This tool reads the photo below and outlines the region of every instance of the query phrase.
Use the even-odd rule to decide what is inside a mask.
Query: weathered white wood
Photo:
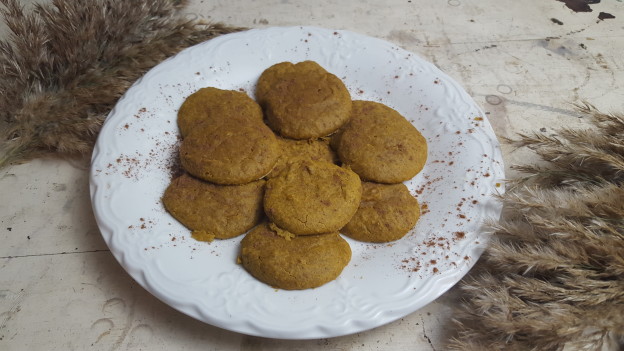
[[[0,170],[0,306],[0,350],[171,350],[444,350],[444,342],[454,331],[449,321],[458,292],[446,294],[425,308],[391,324],[373,330],[339,338],[302,341],[286,341],[244,336],[207,325],[181,314],[159,301],[133,282],[113,258],[100,236],[91,211],[88,190],[87,161],[46,160]],[[557,0],[452,0],[322,1],[286,0],[191,0],[187,16],[248,27],[307,25],[349,30],[388,40],[429,60],[460,82],[481,106],[499,136],[512,136],[516,133],[544,129],[550,132],[561,126],[581,127],[587,124],[570,105],[573,101],[586,100],[607,111],[622,111],[624,98],[624,30],[622,23],[624,4],[621,0],[606,1],[591,5],[594,12],[576,13]],[[526,151],[512,151],[504,146],[506,165],[530,159]],[[615,15],[616,19],[597,20],[600,11]],[[6,35],[6,27],[1,25],[0,35]]]
[[[58,160],[36,160],[26,164],[0,171],[0,186],[6,196],[0,204],[0,239],[4,243],[0,248],[0,257],[15,257],[108,250],[100,235],[91,209],[88,179],[88,159],[69,163]]]
[[[84,350],[93,347],[97,349],[126,349],[169,350],[173,349],[196,350],[290,350],[294,348],[305,349],[338,350],[350,349],[373,350],[388,348],[405,349],[418,345],[424,345],[431,349],[440,344],[442,337],[440,326],[450,307],[445,298],[435,302],[420,311],[388,325],[355,335],[330,339],[299,341],[286,341],[246,336],[207,325],[182,314],[161,302],[137,285],[123,270],[107,250],[97,252],[55,253],[0,259],[0,345],[2,350],[45,350],[49,349]]]

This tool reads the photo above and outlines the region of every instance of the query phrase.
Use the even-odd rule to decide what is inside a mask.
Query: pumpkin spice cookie
[[[305,160],[289,164],[277,177],[268,180],[265,193],[264,202],[265,213],[278,226],[297,235],[306,235],[338,231],[349,221],[358,208],[361,196],[361,182],[356,173],[328,162]]]
[[[208,183],[185,174],[173,180],[166,190],[162,199],[165,208],[171,215],[188,228],[196,232],[205,234],[220,239],[226,239],[234,237],[246,232],[257,224],[263,216],[262,205],[265,181],[261,180],[241,185],[224,186]]]
[[[263,72],[258,81],[256,89],[256,99],[263,108],[269,125],[275,131],[282,136],[294,139],[312,139],[326,136],[334,132],[348,120],[351,108],[351,97],[343,82],[336,76],[328,72],[315,62],[311,61],[306,61],[295,64],[288,62],[279,63],[270,67]]]
[[[179,109],[177,121],[180,132],[183,137],[187,136],[190,132],[205,123],[214,124],[220,124],[229,120],[239,118],[254,123],[263,123],[263,114],[260,106],[244,92],[229,90],[224,90],[212,87],[208,87],[200,89],[187,97]]]
[[[425,139],[417,129],[398,112],[383,104],[370,101],[354,101],[351,118],[332,140],[332,145],[336,150],[341,161],[355,172],[364,180],[382,183],[399,183],[410,179],[420,172],[424,166],[427,158],[427,144]]]
[[[319,287],[337,278],[351,259],[351,250],[348,243],[336,232],[332,233],[306,236],[295,236],[289,239],[279,235],[265,223],[256,227],[246,235],[241,242],[241,247],[239,259],[244,268],[257,279],[273,287],[288,290],[298,290]]]
[[[359,241],[380,243],[394,241],[400,239],[414,227],[420,216],[420,210],[418,202],[410,193],[407,187],[403,184],[381,184],[369,182],[362,182],[362,197],[358,210],[346,226],[341,229],[341,233]]]
[[[288,164],[301,160],[325,161],[326,162],[334,163],[338,162],[337,156],[329,145],[329,139],[309,140],[297,140],[277,137],[277,139],[280,155],[276,164],[272,171],[267,175],[267,179],[273,178],[286,168]]]
[[[211,125],[205,124],[193,130],[182,142],[180,146],[180,158],[182,167],[191,174],[204,180],[219,184],[242,184],[259,179],[271,171],[275,164],[279,155],[276,138],[273,132],[263,123],[250,123],[237,120],[230,120],[229,122],[219,125]]]

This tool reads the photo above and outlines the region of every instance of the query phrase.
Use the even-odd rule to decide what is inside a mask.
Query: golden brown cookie
[[[354,101],[351,118],[335,137],[332,143],[344,165],[349,167],[363,179],[383,183],[399,183],[410,179],[420,172],[424,166],[427,158],[427,144],[425,139],[417,129],[398,112],[383,104],[370,101]]]
[[[207,87],[198,90],[185,99],[178,112],[177,122],[182,136],[185,137],[194,129],[205,123],[218,124],[234,119],[239,118],[255,123],[263,123],[263,114],[260,106],[244,92],[229,90],[224,90],[212,87]]]
[[[278,235],[265,223],[256,227],[245,236],[241,242],[240,260],[244,268],[257,279],[273,287],[288,290],[298,290],[319,287],[337,278],[351,259],[351,250],[347,242],[337,233],[333,233],[305,236],[298,236],[288,239]]]
[[[226,123],[218,125],[209,125],[205,124],[193,130],[182,142],[180,146],[180,158],[182,167],[192,175],[207,181],[219,184],[243,184],[261,178],[271,171],[275,164],[279,155],[276,138],[273,132],[263,123],[251,123],[240,121],[231,120]]]
[[[280,227],[298,235],[305,235],[332,232],[337,231],[349,221],[358,208],[361,196],[361,183],[359,177],[354,172],[327,162],[305,160],[289,164],[277,177],[268,180],[265,193],[264,204],[265,212],[270,219]]]
[[[261,180],[241,185],[226,186],[208,183],[185,174],[173,180],[166,190],[162,199],[165,208],[171,215],[192,231],[205,234],[220,239],[232,238],[246,232],[258,223],[263,216],[262,205],[265,181]]]
[[[348,120],[351,107],[351,97],[346,87],[340,79],[327,71],[313,61],[306,61],[295,64],[288,62],[279,63],[270,67],[263,72],[258,81],[256,89],[256,98],[264,110],[269,126],[282,136],[295,139],[311,139],[329,135],[340,127]]]
[[[329,139],[309,140],[299,140],[277,137],[278,144],[280,155],[276,164],[272,171],[266,176],[267,180],[276,176],[285,169],[288,164],[301,160],[325,161],[326,162],[334,163],[338,162],[338,157],[329,145]]]
[[[345,227],[341,229],[341,233],[360,241],[380,243],[398,240],[407,234],[415,225],[420,216],[420,210],[418,202],[410,193],[407,187],[403,184],[381,184],[369,182],[363,182],[362,198],[358,209],[356,213]]]

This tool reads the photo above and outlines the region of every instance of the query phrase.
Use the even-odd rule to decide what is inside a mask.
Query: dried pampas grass
[[[528,175],[513,182],[508,192],[500,198],[505,207],[502,219],[493,226],[493,239],[473,273],[462,282],[461,289],[463,301],[457,311],[455,322],[459,333],[448,348],[454,350],[581,350],[624,349],[624,116],[601,113],[589,105],[580,105],[579,110],[592,119],[595,128],[588,130],[562,129],[555,138],[539,134],[523,135],[511,144],[532,149],[549,165],[544,168],[530,165],[516,167]]]
[[[240,30],[219,24],[210,24],[181,17],[180,12],[187,2],[179,0],[149,0],[131,1],[97,0],[88,1],[54,0],[51,5],[36,5],[31,13],[26,13],[17,0],[0,0],[0,9],[11,32],[8,40],[0,41],[0,167],[46,155],[73,155],[89,153],[106,115],[130,85],[152,67],[183,49],[222,34]]]

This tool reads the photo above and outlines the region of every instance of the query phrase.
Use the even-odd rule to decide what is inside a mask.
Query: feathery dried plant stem
[[[0,167],[47,155],[72,155],[89,153],[106,115],[125,91],[149,69],[185,48],[220,35],[244,29],[183,18],[180,13],[187,1],[165,0],[145,0],[129,2],[109,0],[95,0],[87,2],[78,2],[70,0],[53,0],[51,5],[36,5],[32,13],[26,13],[17,0],[0,0],[4,8],[0,9],[11,32],[8,39],[0,42]]]
[[[548,165],[541,167],[530,165],[517,167],[529,175],[518,180],[501,199],[505,208],[503,218],[492,226],[493,235],[490,245],[475,269],[460,285],[464,295],[455,317],[458,337],[450,342],[449,350],[533,350],[558,351],[570,346],[574,349],[598,350],[610,343],[611,347],[624,347],[624,167],[624,116],[601,113],[589,104],[581,104],[576,107],[591,118],[595,129],[585,131],[561,130],[556,138],[539,135],[520,135],[520,140],[510,141],[514,145],[531,147]]]

